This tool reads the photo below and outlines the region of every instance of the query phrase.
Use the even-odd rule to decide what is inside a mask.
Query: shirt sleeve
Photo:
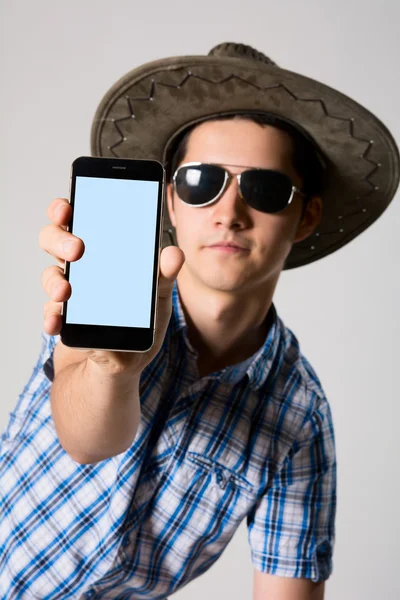
[[[2,449],[2,444],[12,440],[19,435],[23,426],[28,423],[35,413],[42,400],[46,398],[50,389],[53,376],[52,357],[55,346],[60,336],[52,336],[42,331],[41,338],[41,348],[31,372],[30,376],[19,395],[18,399],[14,408],[10,413],[8,422],[4,431],[0,437],[0,454]]]
[[[281,576],[310,579],[315,582],[328,579],[332,571],[332,558],[335,530],[336,496],[336,464],[334,432],[329,404],[325,398],[320,398],[313,412],[306,421],[281,468],[272,477],[271,483],[247,519],[248,533],[253,565],[258,571]]]

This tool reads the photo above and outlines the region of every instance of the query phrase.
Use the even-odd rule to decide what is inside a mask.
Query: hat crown
[[[265,63],[264,64],[277,66],[276,63],[264,54],[258,51],[251,46],[239,43],[228,42],[219,44],[211,49],[208,56],[227,57],[238,58],[252,60]]]

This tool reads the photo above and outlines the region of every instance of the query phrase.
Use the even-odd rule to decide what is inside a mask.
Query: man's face
[[[178,244],[185,254],[186,259],[181,276],[190,276],[194,284],[199,283],[215,290],[246,292],[265,286],[277,279],[295,239],[302,209],[302,197],[296,193],[291,204],[279,214],[267,214],[251,208],[239,194],[237,179],[233,178],[217,202],[207,206],[195,208],[183,203],[174,192],[171,184],[168,189],[168,205],[171,221],[175,228]],[[192,162],[214,163],[226,167],[231,173],[239,173],[248,168],[264,168],[278,170],[288,175],[295,186],[302,187],[302,182],[293,167],[291,159],[292,143],[288,133],[272,127],[259,125],[251,121],[235,119],[223,121],[211,121],[200,124],[191,133],[186,154],[181,163]],[[229,242],[241,246],[241,251],[217,246],[221,242]]]

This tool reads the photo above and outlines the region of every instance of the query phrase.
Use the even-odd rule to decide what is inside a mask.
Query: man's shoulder
[[[275,380],[274,393],[285,399],[286,403],[297,410],[301,409],[308,413],[312,412],[322,402],[327,402],[326,394],[321,381],[315,369],[303,352],[301,345],[298,338],[290,328],[284,324],[282,320],[278,317],[280,332],[280,348],[277,372]]]

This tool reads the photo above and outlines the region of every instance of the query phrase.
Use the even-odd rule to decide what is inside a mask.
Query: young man
[[[50,300],[45,307],[45,332],[42,353],[1,440],[0,592],[2,598],[165,598],[205,571],[219,558],[242,520],[247,519],[254,572],[254,599],[320,600],[332,568],[336,490],[334,437],[330,408],[315,372],[301,353],[297,339],[278,316],[272,298],[282,270],[311,262],[343,246],[374,221],[389,203],[398,184],[398,154],[390,134],[379,121],[359,105],[323,85],[282,70],[264,56],[243,45],[222,44],[207,57],[186,57],[151,63],[127,75],[109,91],[98,110],[93,126],[92,153],[164,159],[169,177],[167,232],[178,244],[164,249],[161,255],[157,344],[146,354],[73,350],[60,344],[61,306],[72,292],[63,275],[63,262],[81,259],[85,242],[65,231],[72,212],[67,200],[55,199],[47,211],[52,223],[41,231],[40,245],[60,263],[45,270],[42,281]]]

